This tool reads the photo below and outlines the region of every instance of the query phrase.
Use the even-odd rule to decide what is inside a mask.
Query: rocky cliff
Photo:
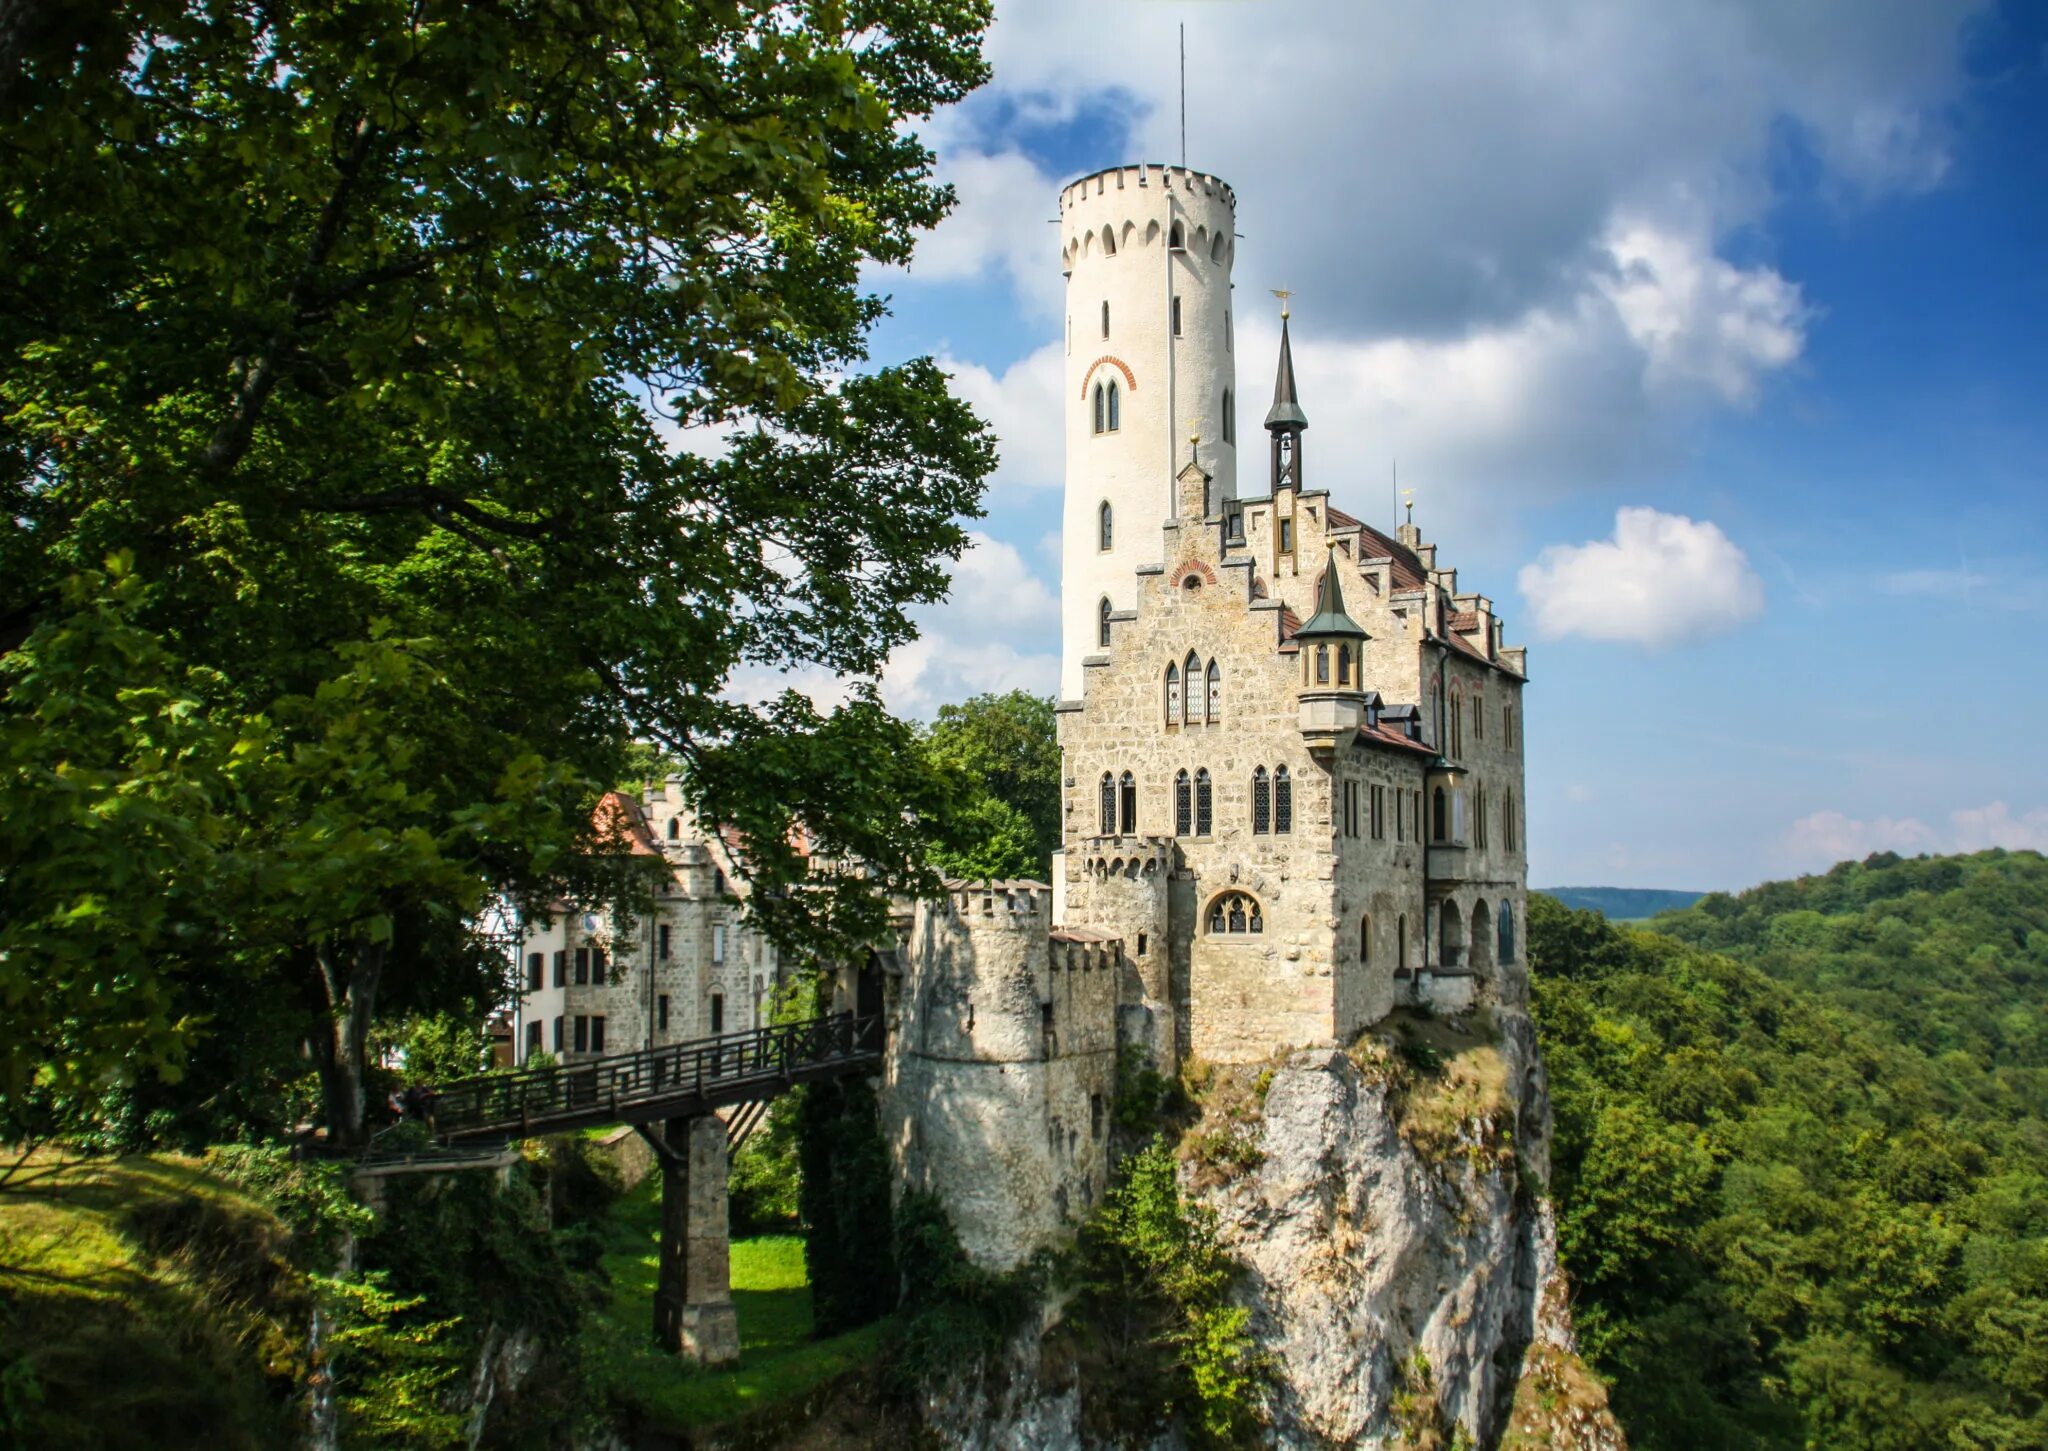
[[[1185,1200],[1214,1212],[1217,1239],[1240,1267],[1231,1295],[1250,1311],[1249,1329],[1265,1360],[1257,1414],[1260,1441],[1277,1447],[1566,1447],[1603,1451],[1624,1445],[1599,1385],[1576,1360],[1545,1190],[1549,1110],[1527,1015],[1495,1007],[1452,1020],[1398,1013],[1346,1050],[1295,1051],[1268,1063],[1195,1074],[1197,1113],[1177,1142]],[[1095,1443],[1088,1373],[1036,1327],[1016,1344],[1009,1362],[935,1398],[927,1409],[947,1439],[971,1446],[1081,1447]],[[1180,1432],[1163,1426],[1156,1445],[1181,1445]],[[1052,1305],[1045,1322],[1056,1328],[1062,1310]]]

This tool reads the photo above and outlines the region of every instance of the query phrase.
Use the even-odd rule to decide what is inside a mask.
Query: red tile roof
[[[1348,515],[1343,517],[1346,526],[1357,524],[1362,537],[1361,557],[1390,557],[1392,561],[1392,575],[1395,588],[1403,590],[1421,588],[1427,582],[1419,558],[1397,539],[1352,519]],[[1331,510],[1332,522],[1336,521],[1338,511]]]
[[[619,791],[609,791],[603,795],[594,809],[592,819],[594,831],[599,841],[609,847],[624,847],[633,855],[661,855],[651,830],[638,804]]]
[[[1448,620],[1449,628],[1455,632],[1468,633],[1479,628],[1479,615],[1477,610],[1459,612],[1451,615]]]
[[[1374,726],[1361,726],[1358,733],[1360,742],[1386,746],[1433,758],[1436,753],[1434,748],[1408,738],[1404,731],[1396,727],[1381,724]]]

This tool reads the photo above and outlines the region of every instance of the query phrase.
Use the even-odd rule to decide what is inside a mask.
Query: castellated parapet
[[[939,1194],[968,1253],[981,1264],[1007,1268],[1072,1229],[1104,1193],[1108,1166],[1107,1137],[1118,1063],[1117,1007],[1127,970],[1122,943],[1105,933],[1052,927],[1050,886],[1030,881],[948,884],[945,898],[917,903],[890,1029],[883,1122],[904,1186]]]

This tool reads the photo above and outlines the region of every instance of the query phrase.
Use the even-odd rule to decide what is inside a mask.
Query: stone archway
[[[1466,943],[1463,918],[1456,902],[1447,900],[1439,908],[1439,943],[1438,966],[1445,968],[1461,967],[1465,965],[1465,951]]]
[[[1483,899],[1475,903],[1470,918],[1469,964],[1475,970],[1493,965],[1492,938],[1493,929],[1491,911]]]

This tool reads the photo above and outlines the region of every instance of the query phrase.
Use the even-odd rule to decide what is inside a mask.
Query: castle
[[[1077,1219],[1107,1185],[1105,1105],[1114,1101],[1119,1054],[1136,1049],[1167,1072],[1187,1061],[1254,1062],[1289,1047],[1345,1044],[1401,1006],[1453,1013],[1524,990],[1516,958],[1526,899],[1521,711],[1525,664],[1483,595],[1464,592],[1411,522],[1389,536],[1337,508],[1309,465],[1285,308],[1274,389],[1262,428],[1270,460],[1267,491],[1241,494],[1232,293],[1235,196],[1220,180],[1182,167],[1113,167],[1066,186],[1060,197],[1061,261],[1066,277],[1066,451],[1059,718],[1064,834],[1051,882],[951,883],[947,900],[919,905],[892,1022],[887,1125],[906,1181],[942,1195],[970,1252],[989,1264],[1014,1264]]]
[[[1524,908],[1522,649],[1508,646],[1487,597],[1466,592],[1410,521],[1389,536],[1336,507],[1309,461],[1285,309],[1272,399],[1264,417],[1267,491],[1241,493],[1233,321],[1234,193],[1212,175],[1147,164],[1099,171],[1062,191],[1060,259],[1066,275],[1066,448],[1059,723],[1064,833],[1050,881],[949,882],[943,898],[906,905],[898,941],[877,946],[889,1029],[882,1124],[903,1183],[938,1194],[975,1259],[1007,1267],[1068,1232],[1105,1191],[1120,1062],[1140,1056],[1167,1073],[1189,1061],[1256,1062],[1289,1047],[1342,1046],[1401,1007],[1447,1013],[1526,996],[1518,955]],[[525,935],[522,1057],[542,1048],[573,1059],[760,1025],[777,970],[771,949],[744,921],[744,866],[718,835],[700,830],[676,780],[600,806],[636,852],[666,857],[672,882],[651,917],[626,931],[569,907]]]

